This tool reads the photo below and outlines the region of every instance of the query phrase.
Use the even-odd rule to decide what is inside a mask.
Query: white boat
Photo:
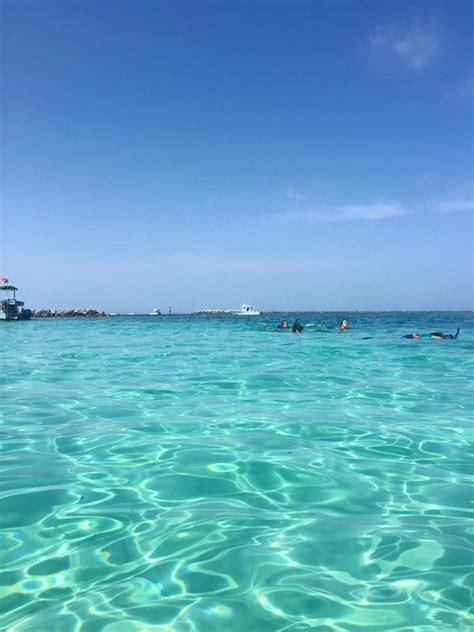
[[[149,315],[152,316],[161,316],[161,310],[158,308],[153,308],[151,312],[149,312]]]
[[[24,302],[17,299],[16,298],[17,287],[8,284],[8,277],[3,277],[0,281],[0,291],[5,292],[0,299],[0,320],[29,320],[32,314],[31,310],[23,308]]]
[[[240,316],[254,316],[261,315],[261,311],[254,310],[252,305],[247,304],[243,303],[240,308],[239,310],[232,310],[232,314]]]

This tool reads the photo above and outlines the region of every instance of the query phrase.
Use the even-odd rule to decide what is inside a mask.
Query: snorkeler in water
[[[287,320],[283,319],[277,327],[277,329],[287,329],[289,328],[289,324]]]
[[[296,319],[293,325],[292,330],[293,333],[302,333],[304,329],[304,327],[300,321],[299,317],[298,319]]]
[[[349,328],[349,324],[347,320],[345,319],[344,319],[340,321],[339,325],[339,329],[342,330],[346,330]]]
[[[416,340],[421,339],[431,339],[436,340],[451,339],[449,340],[457,339],[460,331],[460,327],[459,326],[454,334],[445,334],[441,331],[436,331],[429,333],[424,334],[414,333],[407,334],[403,336],[403,338]]]

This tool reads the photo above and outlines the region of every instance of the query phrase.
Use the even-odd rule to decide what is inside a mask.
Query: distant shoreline
[[[285,315],[332,315],[339,316],[343,315],[386,314],[473,314],[474,310],[448,309],[416,310],[342,310],[283,310],[263,312],[260,316],[252,316],[250,317],[238,316],[238,320],[250,320],[257,318]],[[90,317],[102,318],[106,317],[115,318],[151,317],[148,312],[140,313],[129,313],[107,312],[102,310],[90,309],[32,309],[32,318],[85,318]],[[216,312],[201,313],[191,312],[175,312],[172,314],[163,314],[158,318],[154,316],[155,321],[172,316],[194,316],[197,318],[222,317],[224,318],[235,317],[235,314],[215,310]]]
[[[474,313],[474,309],[429,309],[417,310],[413,309],[407,310],[346,310],[343,309],[339,310],[278,310],[264,311],[260,316],[276,315],[283,314],[374,314],[400,313],[404,314],[415,313]],[[174,312],[171,316],[194,316],[198,317],[215,316],[223,316],[227,317],[236,315],[229,313],[215,311],[215,313],[208,313],[204,314],[192,312]],[[133,314],[123,313],[109,313],[110,316],[147,316],[150,314],[137,312]],[[169,314],[163,314],[164,317],[170,316]],[[239,316],[240,320],[245,317]],[[248,318],[256,318],[254,316]]]

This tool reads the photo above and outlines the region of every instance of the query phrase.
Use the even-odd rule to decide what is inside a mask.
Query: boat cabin
[[[4,284],[0,286],[0,320],[27,320],[31,318],[31,310],[23,308],[24,302],[16,299],[16,293],[19,289],[12,285]]]

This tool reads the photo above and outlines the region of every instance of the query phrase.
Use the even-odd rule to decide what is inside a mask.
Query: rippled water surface
[[[324,322],[334,327],[339,314],[304,314],[303,321],[311,324],[302,335],[273,331],[282,314],[255,318],[141,317],[40,320],[0,324],[0,629],[15,632],[150,632],[391,631],[472,631],[472,538],[474,527],[471,519],[472,427],[473,320],[471,314],[427,314],[351,314],[349,333],[318,327]],[[463,325],[458,341],[402,340],[401,335],[411,331],[454,330]]]

